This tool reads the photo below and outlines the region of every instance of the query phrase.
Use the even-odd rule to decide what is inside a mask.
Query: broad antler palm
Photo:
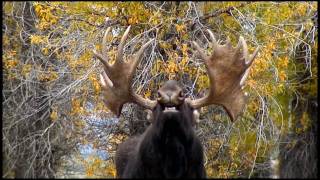
[[[248,75],[250,67],[257,54],[259,47],[254,51],[252,55],[249,55],[247,45],[243,37],[240,36],[238,44],[236,48],[233,47],[229,39],[227,40],[226,44],[222,45],[218,44],[212,32],[208,30],[209,36],[210,34],[211,44],[213,48],[213,53],[208,57],[201,47],[195,42],[193,42],[194,45],[203,60],[204,60],[210,81],[210,91],[205,97],[198,99],[190,101],[191,106],[198,108],[212,104],[222,105],[225,109],[230,117],[233,122],[241,112],[245,104],[245,97],[242,91],[244,84],[244,82]]]
[[[136,68],[139,63],[141,56],[147,47],[152,41],[152,40],[149,41],[142,46],[139,51],[135,54],[131,60],[125,62],[123,58],[123,49],[130,30],[130,26],[129,26],[122,37],[120,43],[118,47],[116,59],[115,63],[111,66],[108,62],[109,58],[108,59],[106,43],[107,36],[110,30],[110,27],[107,29],[103,38],[102,47],[102,54],[96,52],[95,50],[93,51],[96,57],[103,63],[104,67],[104,71],[100,77],[103,90],[105,97],[104,101],[108,108],[119,117],[120,115],[123,104],[131,102],[136,103],[148,109],[153,109],[156,103],[156,101],[145,99],[134,92],[131,87],[132,83],[133,76],[135,72]]]

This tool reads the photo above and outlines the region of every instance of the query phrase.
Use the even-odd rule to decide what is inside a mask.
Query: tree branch
[[[220,9],[210,14],[200,17],[200,21],[204,21],[212,17],[215,17],[220,15],[224,13],[229,14],[227,15],[231,15],[231,13],[230,12],[236,8],[240,8],[253,2],[246,2],[244,3],[239,4],[241,5],[236,6],[232,6],[222,9]]]

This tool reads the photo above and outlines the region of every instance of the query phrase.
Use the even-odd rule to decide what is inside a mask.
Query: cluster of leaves
[[[83,162],[86,166],[86,176],[89,178],[98,178],[96,177],[105,178],[114,178],[116,177],[116,173],[114,165],[110,160],[108,161],[103,161],[101,158],[93,156],[90,156],[88,159]]]
[[[306,110],[299,119],[292,118],[289,113],[293,110],[290,104],[294,97],[317,97],[317,27],[314,15],[317,9],[316,2],[198,2],[40,2],[32,3],[30,9],[34,25],[33,29],[21,39],[19,35],[24,27],[16,24],[12,13],[16,2],[4,2],[5,28],[7,29],[3,34],[3,49],[4,91],[12,91],[24,84],[31,86],[31,82],[43,85],[50,104],[44,116],[50,121],[45,132],[53,131],[54,127],[61,127],[67,131],[63,135],[82,144],[94,144],[94,148],[106,148],[113,155],[116,146],[130,133],[123,131],[132,117],[125,115],[137,110],[132,106],[125,106],[119,122],[98,126],[92,118],[110,122],[112,114],[104,105],[100,95],[99,73],[103,70],[98,60],[93,57],[92,49],[101,50],[101,40],[106,28],[112,26],[112,32],[108,38],[108,54],[111,62],[115,60],[116,46],[127,26],[132,26],[124,52],[129,55],[137,51],[142,44],[155,37],[154,43],[147,50],[137,70],[133,84],[135,90],[146,97],[155,98],[157,89],[168,79],[175,79],[180,81],[187,95],[193,98],[202,96],[209,84],[205,66],[191,47],[191,40],[201,42],[201,46],[212,52],[208,45],[208,36],[204,29],[211,29],[222,44],[229,37],[234,46],[241,35],[245,38],[251,53],[258,45],[261,49],[253,65],[244,90],[249,93],[249,100],[243,116],[234,123],[230,123],[226,113],[217,105],[201,109],[201,122],[198,126],[198,131],[205,148],[207,173],[209,177],[242,177],[259,176],[258,172],[271,170],[267,166],[271,155],[279,145],[280,136],[289,132],[302,133],[310,129],[311,120]],[[83,162],[86,167],[86,173],[88,177],[114,176],[114,166],[111,162],[112,156],[107,161],[95,158]],[[3,104],[5,111],[19,106],[4,95]],[[291,119],[300,122],[301,126],[295,127]],[[22,53],[22,46],[28,46],[28,50]],[[21,111],[9,111],[20,115],[24,117]],[[37,94],[38,89],[33,95],[40,98],[43,94]],[[12,119],[9,113],[6,122]],[[8,167],[7,174],[13,170]],[[25,53],[29,57],[24,60]]]

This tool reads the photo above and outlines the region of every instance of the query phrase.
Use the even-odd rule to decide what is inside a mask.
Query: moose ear
[[[146,114],[147,112],[147,116],[146,116],[148,121],[151,123],[153,122],[152,111],[148,109],[145,110]]]
[[[199,111],[195,109],[193,111],[193,118],[192,125],[194,126],[200,122],[199,118],[200,116]]]

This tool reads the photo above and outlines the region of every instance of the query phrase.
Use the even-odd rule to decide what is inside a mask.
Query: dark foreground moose
[[[212,32],[208,30],[213,50],[213,55],[207,56],[203,49],[195,42],[192,43],[204,61],[210,81],[210,86],[208,94],[201,98],[193,100],[184,96],[182,89],[177,81],[171,80],[167,81],[158,91],[158,96],[157,100],[150,100],[144,98],[133,91],[131,85],[134,73],[137,66],[144,51],[153,40],[149,41],[141,47],[139,51],[129,61],[124,61],[123,56],[123,49],[130,29],[129,25],[123,36],[118,47],[116,60],[114,64],[110,65],[108,61],[106,41],[110,28],[107,29],[102,42],[102,50],[101,54],[94,51],[95,56],[101,61],[104,66],[104,71],[100,76],[103,93],[105,97],[104,102],[109,109],[119,117],[124,103],[135,103],[144,107],[152,111],[151,124],[142,135],[136,136],[130,138],[118,146],[115,159],[117,173],[117,177],[122,178],[205,178],[206,174],[204,166],[203,153],[203,149],[200,141],[194,131],[194,127],[196,120],[194,113],[196,109],[213,104],[222,105],[233,122],[242,111],[245,104],[245,96],[242,90],[251,65],[258,52],[258,47],[250,56],[245,40],[241,36],[238,45],[234,48],[229,40],[224,45],[220,45],[216,40]]]

